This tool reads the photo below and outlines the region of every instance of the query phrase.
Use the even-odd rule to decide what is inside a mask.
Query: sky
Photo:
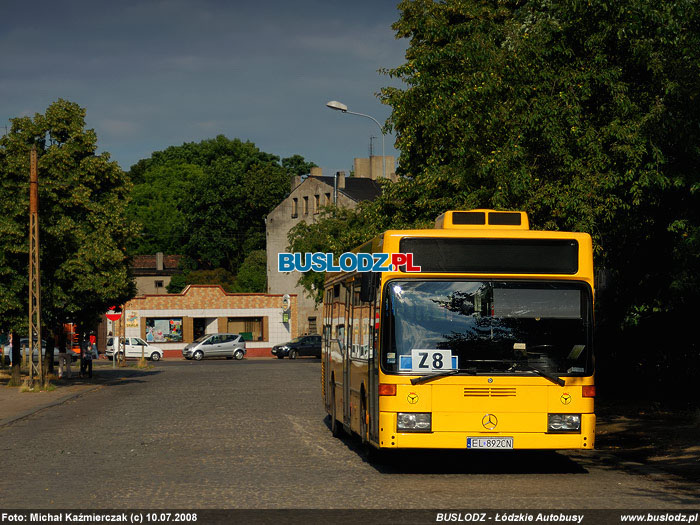
[[[395,0],[229,0],[163,0],[159,1],[105,0],[18,1],[0,0],[0,134],[10,127],[10,118],[44,112],[52,102],[62,97],[87,109],[86,124],[97,132],[99,152],[108,152],[126,171],[139,160],[170,146],[199,141],[219,135],[253,141],[261,150],[283,157],[299,154],[322,167],[327,176],[339,170],[350,171],[354,157],[368,157],[372,135],[375,155],[381,155],[382,142],[379,127],[368,118],[345,114],[324,107],[329,100],[342,101],[350,111],[369,114],[383,124],[392,111],[375,96],[382,87],[400,84],[377,71],[381,68],[393,68],[403,63],[407,40],[397,40],[390,25],[399,18]],[[385,135],[385,154],[398,156],[392,134]]]

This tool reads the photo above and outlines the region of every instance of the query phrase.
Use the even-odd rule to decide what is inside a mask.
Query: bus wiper
[[[560,386],[565,386],[565,381],[559,377],[553,374],[544,371],[538,368],[532,366],[526,363],[515,363],[511,369],[513,370],[520,366],[526,369],[534,372],[539,375]]]
[[[436,379],[449,376],[458,374],[463,373],[470,375],[476,375],[476,368],[469,368],[467,369],[454,369],[437,372],[416,378],[411,379],[411,384],[414,385],[420,384]]]

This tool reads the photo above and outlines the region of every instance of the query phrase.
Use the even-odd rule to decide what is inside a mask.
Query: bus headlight
[[[548,432],[580,432],[581,426],[581,414],[548,414]]]
[[[431,413],[397,413],[397,432],[431,432]]]

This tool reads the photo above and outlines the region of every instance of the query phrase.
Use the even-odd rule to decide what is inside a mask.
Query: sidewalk
[[[30,392],[20,392],[21,387],[6,387],[7,380],[0,380],[0,427],[6,425],[40,411],[65,402],[79,396],[104,387],[112,382],[121,380],[125,378],[151,372],[150,368],[138,369],[132,366],[112,368],[111,362],[101,361],[95,361],[92,378],[79,378],[79,367],[73,366],[71,378],[52,381],[55,389],[50,391]],[[1,371],[7,373],[8,368]]]
[[[58,386],[55,390],[47,392],[20,392],[20,387],[12,387],[0,386],[0,427],[25,417],[39,411],[61,403],[95,389],[101,388],[100,384],[76,384],[74,385]]]

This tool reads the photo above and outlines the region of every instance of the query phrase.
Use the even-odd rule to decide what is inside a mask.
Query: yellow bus
[[[391,271],[328,273],[325,280],[322,367],[323,398],[334,436],[346,431],[358,434],[364,443],[379,449],[593,449],[595,436],[593,333],[593,262],[591,237],[584,233],[530,230],[527,213],[480,210],[446,212],[437,219],[434,229],[387,231],[357,249],[355,253],[413,253],[413,264],[422,268],[418,273],[408,272],[406,267],[391,267]]]

